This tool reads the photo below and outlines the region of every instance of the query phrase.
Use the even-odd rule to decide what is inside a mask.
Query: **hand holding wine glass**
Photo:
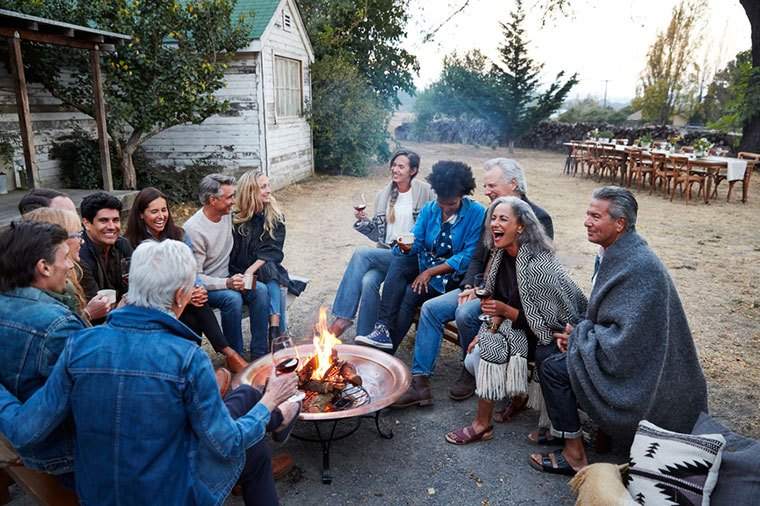
[[[288,336],[284,335],[272,340],[271,347],[271,353],[274,369],[274,374],[277,376],[293,373],[298,369],[299,361],[292,338]],[[303,392],[299,391],[287,400],[297,402],[303,399]]]
[[[361,220],[363,221],[367,219],[367,216],[365,211],[367,206],[366,195],[362,192],[358,192],[353,195],[352,200],[352,205],[354,209],[354,213],[357,220]]]
[[[490,299],[493,295],[487,286],[487,279],[485,275],[481,274],[477,274],[474,278],[474,290],[475,296],[481,300],[481,305],[486,300]],[[486,314],[482,314],[477,318],[482,322],[488,323],[489,327],[492,325],[492,317]]]

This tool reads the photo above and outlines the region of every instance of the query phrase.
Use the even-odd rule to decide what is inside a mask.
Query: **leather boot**
[[[294,466],[294,459],[287,453],[282,452],[273,455],[272,460],[272,471],[274,479],[278,480],[286,476]]]
[[[412,378],[412,382],[409,389],[391,406],[395,408],[402,408],[416,405],[421,407],[432,405],[433,401],[429,377],[421,375],[414,375]]]
[[[226,358],[226,363],[227,367],[231,372],[235,374],[239,373],[245,369],[249,364],[244,358],[235,351],[231,350],[225,354]]]
[[[463,366],[458,379],[450,388],[449,393],[449,397],[454,400],[464,400],[470,397],[475,393],[476,385],[476,380],[467,370],[464,366]]]
[[[215,370],[215,375],[217,384],[222,398],[227,394],[229,390],[231,385],[232,375],[228,369],[222,367]]]

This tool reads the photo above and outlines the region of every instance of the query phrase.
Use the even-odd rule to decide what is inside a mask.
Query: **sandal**
[[[537,463],[530,455],[529,462],[531,467],[539,471],[552,474],[557,474],[569,476],[574,476],[577,472],[567,461],[562,453],[562,449],[557,449],[553,451],[545,454],[539,454],[541,458],[541,464]]]
[[[513,417],[514,417],[521,412],[527,410],[528,396],[512,398],[502,410],[494,413],[494,420],[499,423],[511,422]]]
[[[493,438],[493,426],[488,427],[482,431],[476,432],[470,425],[445,434],[445,438],[447,442],[457,445],[464,445],[476,442],[489,440]]]
[[[564,444],[564,438],[560,437],[556,437],[552,435],[549,429],[545,428],[541,428],[528,434],[527,438],[531,443],[544,446],[551,445],[560,445]]]
[[[272,432],[271,437],[274,442],[281,443],[285,443],[289,437],[293,430],[298,419],[302,404],[298,401],[299,408],[298,410],[286,427]]]

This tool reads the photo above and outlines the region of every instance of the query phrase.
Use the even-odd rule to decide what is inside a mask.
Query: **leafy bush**
[[[97,139],[79,125],[75,125],[71,134],[65,136],[53,145],[50,154],[52,158],[60,161],[61,179],[63,187],[85,189],[101,189],[103,185],[100,161],[100,153]],[[123,188],[123,180],[120,172],[118,159],[113,145],[109,143],[113,183],[115,188]]]
[[[150,186],[160,189],[173,203],[193,203],[198,204],[198,189],[201,179],[208,174],[222,172],[223,168],[218,165],[210,164],[203,160],[179,171],[172,167],[153,164],[147,159],[142,151],[138,150],[133,157],[138,179],[138,188],[144,188]]]
[[[380,99],[354,66],[341,58],[332,56],[323,58],[311,66],[313,98],[309,119],[313,131],[315,166],[318,171],[348,175],[365,175],[369,164],[375,158],[387,156],[388,150],[386,143],[388,136],[385,126],[389,116]]]

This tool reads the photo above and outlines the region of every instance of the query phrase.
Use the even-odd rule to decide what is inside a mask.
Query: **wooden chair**
[[[680,187],[682,199],[686,195],[687,202],[691,200],[692,188],[695,183],[699,185],[698,196],[707,190],[705,190],[705,185],[707,174],[702,168],[693,167],[688,157],[684,156],[673,156],[668,159],[674,173],[672,184],[673,185],[670,197],[671,203],[676,192],[676,188]]]
[[[581,176],[583,173],[583,165],[588,155],[587,149],[582,141],[569,141],[574,144],[568,157],[566,169],[566,173],[575,176],[577,173],[580,165],[581,170]]]
[[[743,180],[739,181],[733,181],[729,182],[729,188],[727,196],[727,201],[730,201],[730,198],[734,184],[738,182],[742,182],[742,202],[746,204],[751,175],[757,165],[760,164],[760,153],[743,152],[739,152],[737,158],[748,161]]]
[[[628,181],[627,185],[631,188],[634,178],[639,189],[642,189],[648,176],[649,179],[649,185],[652,186],[654,182],[653,176],[654,174],[654,168],[649,155],[644,155],[641,149],[631,148],[628,152]]]
[[[656,153],[651,153],[652,167],[653,171],[652,176],[652,184],[650,190],[650,194],[652,194],[656,188],[660,187],[664,188],[666,195],[670,193],[672,179],[675,177],[675,173],[667,158],[664,154]]]
[[[78,506],[79,502],[75,493],[61,485],[54,476],[38,471],[27,468],[21,463],[18,455],[13,448],[4,438],[0,437],[0,498],[9,499],[7,488],[14,481],[23,491],[40,505],[61,506]]]

